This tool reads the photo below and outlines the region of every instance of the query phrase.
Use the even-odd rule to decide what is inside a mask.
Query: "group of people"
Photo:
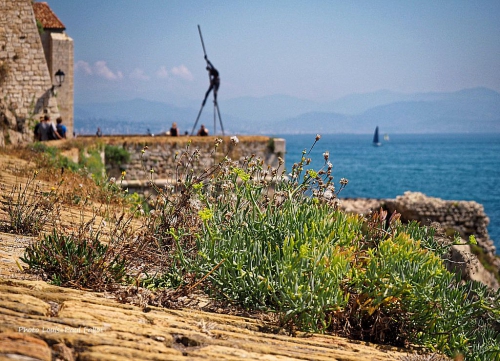
[[[174,122],[168,133],[168,135],[173,136],[179,136],[179,131],[177,127],[177,123],[175,122]],[[207,130],[203,124],[202,124],[197,134],[199,136],[208,136],[209,134],[208,130]],[[185,131],[184,135],[188,135],[188,133],[189,132]]]
[[[40,122],[35,125],[34,132],[34,136],[35,140],[40,141],[45,141],[61,139],[65,139],[67,130],[66,126],[62,124],[63,121],[61,117],[58,117],[56,121],[57,125],[52,123],[49,115],[45,115],[40,118]]]

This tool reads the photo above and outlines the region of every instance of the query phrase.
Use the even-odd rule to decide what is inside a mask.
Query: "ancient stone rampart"
[[[362,214],[367,214],[371,211],[375,211],[382,208],[391,213],[395,211],[401,214],[402,222],[417,221],[424,225],[430,225],[435,222],[439,223],[441,228],[451,236],[457,231],[463,240],[468,240],[472,234],[476,239],[478,245],[482,250],[485,260],[496,270],[496,274],[500,274],[500,258],[496,256],[496,248],[493,241],[489,236],[487,228],[490,221],[482,205],[474,201],[451,201],[427,196],[419,192],[407,192],[393,199],[348,199],[342,200],[342,207],[347,211]],[[469,245],[452,247],[452,258],[461,274],[468,274],[468,278],[478,280],[498,289],[498,283],[494,276],[488,274],[477,261],[471,262],[474,257],[470,253]]]
[[[54,96],[56,97],[58,106],[57,111],[63,119],[63,123],[67,128],[66,138],[72,138],[74,127],[74,49],[73,51],[74,44],[72,39],[65,33],[56,33],[45,31],[48,35],[42,38],[42,43],[48,43],[49,50],[44,53],[49,60],[48,63],[49,71],[52,76],[59,70],[63,70],[66,76],[64,81],[59,88],[56,85]],[[55,113],[52,119],[56,119]],[[51,80],[55,83],[55,80]]]
[[[52,92],[52,86],[51,69],[48,65],[35,19],[31,0],[0,0],[0,146],[30,142],[33,138],[33,127],[43,113],[48,112],[54,122],[57,117],[62,115],[70,136],[72,134],[73,124],[73,41],[64,34],[46,34],[50,39],[49,47],[52,55],[50,59],[56,59],[58,64],[51,65],[64,67],[67,77],[63,88],[57,88],[56,92]],[[63,106],[59,109],[58,98]]]
[[[404,195],[391,199],[385,200],[385,207],[391,212],[396,211],[401,214],[402,219],[407,221],[411,220],[415,220],[425,225],[429,225],[433,222],[438,222],[446,230],[459,232],[461,237],[466,239],[473,234],[484,249],[486,253],[495,254],[496,249],[488,234],[487,227],[490,221],[485,213],[483,205],[473,201],[448,201],[438,198],[430,197],[418,192],[405,192]]]
[[[10,142],[14,144],[28,141],[32,139],[32,133],[29,128],[34,122],[33,116],[42,110],[50,97],[51,81],[35,20],[31,0],[0,0],[0,110],[2,114],[2,132],[0,132],[0,145]]]
[[[218,146],[214,156],[215,142],[218,137],[164,137],[118,137],[102,138],[108,144],[124,148],[130,155],[130,161],[122,164],[111,164],[107,159],[106,162],[108,175],[119,177],[122,171],[126,171],[126,185],[132,187],[147,183],[150,177],[150,169],[154,170],[154,179],[165,181],[175,178],[176,167],[184,173],[185,167],[178,162],[185,165],[188,159],[183,153],[191,154],[197,149],[199,155],[189,168],[194,170],[195,174],[201,172],[214,164],[214,160],[218,162],[226,155],[233,160],[241,160],[246,156],[253,155],[263,160],[265,164],[274,167],[278,167],[278,156],[284,158],[285,150],[285,140],[280,138],[272,138],[265,136],[238,136],[238,143],[234,145],[229,136],[219,137],[224,141]],[[148,149],[142,152],[146,145]]]

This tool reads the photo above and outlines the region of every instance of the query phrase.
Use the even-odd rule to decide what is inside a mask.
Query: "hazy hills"
[[[486,88],[474,88],[448,93],[426,93],[404,94],[387,91],[350,95],[330,102],[320,103],[282,95],[276,95],[257,98],[246,97],[218,101],[224,128],[227,133],[255,133],[276,134],[311,133],[372,133],[376,125],[387,133],[445,133],[500,132],[500,93]],[[75,130],[81,134],[93,134],[99,126],[105,134],[139,134],[146,133],[148,128],[154,133],[164,132],[169,129],[172,122],[176,121],[182,131],[191,131],[200,107],[178,107],[165,103],[136,99],[134,100],[110,103],[76,104],[75,109]],[[203,123],[213,130],[214,115],[212,103],[207,102],[199,121],[198,126]],[[220,125],[217,119],[217,131],[220,132]]]

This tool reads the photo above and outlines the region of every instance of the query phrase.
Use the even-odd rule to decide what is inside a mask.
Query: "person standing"
[[[62,138],[67,138],[66,133],[67,133],[67,129],[65,125],[62,124],[62,117],[58,117],[56,120],[57,124],[56,127],[57,132],[61,137]]]
[[[62,138],[57,131],[55,126],[54,125],[50,120],[50,116],[49,115],[45,115],[43,121],[40,125],[38,129],[38,133],[40,141],[45,141],[58,139],[62,139]]]
[[[197,134],[199,136],[208,136],[208,131],[203,124],[202,124]]]
[[[173,122],[172,127],[170,129],[170,136],[176,136],[180,135],[178,133],[177,123],[175,122]]]

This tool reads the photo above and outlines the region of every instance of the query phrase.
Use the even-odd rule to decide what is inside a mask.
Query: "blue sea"
[[[446,200],[473,200],[483,205],[486,213],[490,219],[488,230],[490,236],[494,241],[500,255],[500,134],[428,135],[391,134],[388,141],[382,141],[382,146],[376,148],[372,144],[372,135],[352,135],[336,134],[322,136],[308,156],[312,159],[311,168],[318,170],[324,166],[323,152],[328,150],[333,167],[334,182],[338,185],[340,178],[347,178],[350,182],[340,195],[340,198],[354,197],[377,198],[393,198],[407,191],[416,191]],[[286,140],[286,148],[285,163],[287,170],[291,169],[292,164],[299,161],[303,150],[309,151],[315,139],[315,134],[310,135],[275,135]]]

